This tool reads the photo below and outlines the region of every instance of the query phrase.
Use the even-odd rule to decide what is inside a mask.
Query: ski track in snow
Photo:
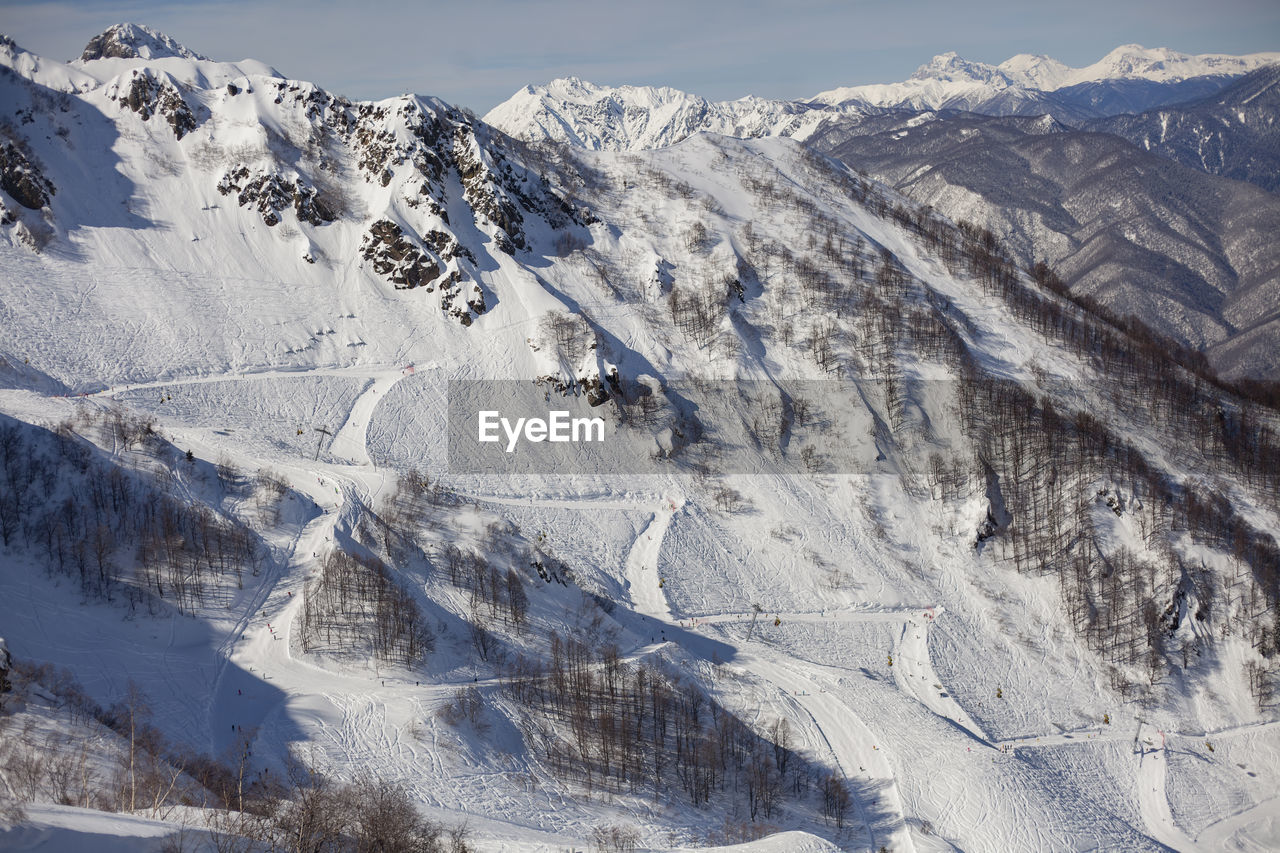
[[[1166,790],[1168,756],[1163,733],[1155,733],[1154,738],[1160,739],[1158,744],[1152,739],[1152,748],[1147,748],[1147,742],[1142,732],[1150,727],[1140,723],[1135,738],[1139,764],[1137,776],[1139,810],[1148,830],[1156,840],[1174,850],[1188,851],[1201,849],[1177,826],[1172,814]]]
[[[446,683],[413,685],[414,697],[397,696],[410,687],[391,678],[374,688],[366,676],[338,673],[292,655],[292,629],[301,607],[304,584],[333,540],[337,525],[360,504],[371,504],[370,477],[377,471],[367,451],[367,430],[378,403],[405,374],[402,367],[362,367],[267,370],[176,378],[109,389],[88,396],[108,397],[120,391],[255,379],[284,379],[311,376],[363,377],[370,380],[333,437],[329,453],[346,463],[297,463],[287,466],[295,487],[311,496],[323,510],[298,533],[286,563],[270,568],[220,648],[221,663],[207,716],[214,753],[226,755],[243,732],[253,732],[286,715],[296,725],[312,727],[330,744],[352,759],[395,758],[408,765],[440,763],[434,749],[419,751],[388,716],[388,699],[419,705],[422,698],[443,696],[457,687]],[[736,660],[781,693],[814,731],[809,743],[820,744],[843,776],[881,791],[875,806],[887,816],[876,831],[860,798],[855,803],[873,850],[883,843],[896,850],[916,850],[889,750],[879,744],[873,730],[828,688],[832,675],[820,666],[774,659],[766,645],[742,642]],[[990,748],[1008,750],[1125,739],[1117,727],[1095,733],[1088,730],[992,741],[951,695],[937,675],[929,658],[928,630],[944,608],[926,606],[856,607],[773,614],[779,620],[812,624],[878,622],[901,626],[894,650],[893,680],[901,692]],[[663,589],[660,558],[666,531],[685,500],[657,494],[605,492],[540,496],[468,494],[479,503],[584,511],[650,511],[650,519],[632,542],[622,571],[635,612],[684,629],[745,623],[753,615],[748,612],[708,613],[691,620],[674,617]],[[1194,840],[1176,826],[1165,790],[1166,754],[1138,746],[1139,811],[1153,839],[1177,850],[1221,850],[1241,828],[1280,809],[1280,797],[1266,800],[1209,826]],[[467,811],[461,799],[420,790],[425,802]],[[626,658],[639,659],[660,649],[662,642],[635,648]],[[1209,733],[1220,737],[1234,730]]]
[[[367,677],[340,673],[293,656],[293,626],[301,608],[303,586],[332,542],[343,514],[370,500],[365,479],[375,469],[366,449],[367,428],[377,404],[402,376],[402,369],[322,368],[309,371],[266,371],[177,379],[129,386],[129,390],[237,380],[298,377],[307,375],[362,376],[372,379],[333,438],[329,453],[348,464],[319,464],[302,471],[307,491],[323,509],[297,536],[287,566],[265,581],[223,646],[224,661],[208,716],[215,752],[227,753],[244,731],[254,731],[287,714],[294,724],[314,728],[324,741],[358,763],[391,756],[415,764],[422,758],[388,718],[387,701],[410,686],[390,679],[372,687]],[[855,804],[872,850],[883,844],[897,850],[915,850],[890,753],[863,720],[827,688],[831,677],[822,667],[773,660],[766,645],[742,643],[737,659],[756,676],[773,686],[814,732],[811,739],[848,780],[880,791],[875,808],[888,816],[874,828],[865,802],[856,797]],[[660,557],[667,528],[685,503],[683,497],[604,493],[597,495],[526,496],[473,494],[466,496],[481,503],[594,512],[650,510],[652,514],[627,553],[622,573],[635,611],[648,617],[682,627],[741,624],[753,614],[736,612],[700,615],[695,622],[674,617],[663,589]],[[849,607],[821,611],[777,613],[774,618],[790,622],[825,623],[881,622],[902,626],[895,649],[895,682],[904,694],[986,743],[986,735],[943,688],[929,660],[928,629],[942,609],[927,606]],[[412,685],[416,695],[449,692],[455,685]],[[456,808],[463,805],[424,791],[426,801]],[[656,651],[662,643],[638,647],[628,658],[638,658]]]
[[[365,376],[372,379],[333,438],[330,452],[349,464],[318,464],[301,472],[304,488],[323,510],[299,532],[286,565],[265,578],[221,648],[224,659],[207,717],[216,754],[228,753],[240,738],[287,714],[295,725],[314,727],[327,742],[355,761],[372,760],[374,752],[417,762],[419,755],[388,719],[387,700],[410,686],[390,679],[373,688],[366,677],[335,672],[293,655],[293,627],[301,608],[303,586],[332,542],[345,513],[370,500],[365,479],[374,469],[366,448],[367,427],[378,403],[403,375],[401,369],[364,368],[269,371],[203,376],[130,385],[127,390],[238,380],[297,377],[306,375]],[[915,850],[889,756],[866,723],[824,686],[825,674],[817,667],[805,668],[764,658],[765,648],[754,643],[739,656],[754,674],[772,684],[809,722],[837,768],[852,781],[871,782],[884,791],[877,806],[891,817],[878,834],[870,825],[862,800],[856,801],[870,841],[904,851]],[[467,497],[489,504],[567,509],[590,512],[652,510],[649,521],[634,540],[625,560],[624,577],[635,611],[670,625],[692,623],[675,619],[662,589],[660,555],[668,525],[684,504],[683,497],[605,494],[598,495],[531,497],[474,494]],[[925,607],[861,608],[776,614],[776,618],[800,622],[886,622],[903,625],[897,654],[903,662],[903,691],[982,738],[982,734],[953,701],[926,699],[926,688],[910,684],[911,677],[936,683],[925,642],[910,638],[925,638],[929,623]],[[697,617],[698,625],[740,624],[751,614],[721,613]],[[451,691],[454,685],[412,685],[416,694]],[[662,644],[641,646],[627,657],[638,658],[657,650]],[[108,397],[115,388],[97,394]],[[426,799],[443,804],[436,795]]]
[[[678,507],[673,500],[671,512],[658,510],[637,537],[627,557],[624,571],[628,589],[632,602],[638,612],[666,622],[671,623],[671,614],[664,591],[658,561],[662,542],[669,524]]]

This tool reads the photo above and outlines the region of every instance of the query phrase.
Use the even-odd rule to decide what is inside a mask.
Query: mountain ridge
[[[0,272],[0,622],[4,630],[1,765],[33,812],[0,845],[39,839],[78,850],[143,834],[263,847],[371,848],[429,818],[460,825],[451,849],[718,849],[729,851],[1188,849],[1213,836],[1240,847],[1268,835],[1277,780],[1280,576],[1280,416],[1265,388],[1223,382],[1198,355],[1071,292],[1047,265],[1021,263],[983,223],[957,222],[796,139],[695,133],[663,149],[620,151],[521,142],[428,95],[353,102],[310,83],[178,57],[92,59],[89,73],[8,48],[0,96],[20,111],[1,129]],[[468,463],[454,437],[473,437],[480,411],[517,408],[536,419],[570,409],[606,422],[607,443],[527,442]],[[916,114],[876,112],[862,119],[906,140],[940,128]],[[1036,143],[1067,138],[1052,118],[1000,119]],[[42,805],[68,800],[134,814],[111,822]]]

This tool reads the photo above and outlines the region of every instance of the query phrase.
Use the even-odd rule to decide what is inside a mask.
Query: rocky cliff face
[[[435,99],[406,96],[379,102],[352,102],[305,83],[255,71],[256,64],[231,65],[210,61],[162,34],[134,25],[119,25],[94,38],[76,63],[64,66],[34,57],[6,41],[3,87],[30,128],[13,130],[0,147],[0,187],[4,191],[2,219],[12,238],[31,248],[44,248],[50,239],[75,239],[83,211],[51,204],[55,183],[42,172],[42,158],[68,174],[114,168],[109,158],[90,163],[84,152],[102,152],[101,139],[119,139],[114,155],[129,169],[200,189],[165,200],[163,219],[191,214],[179,208],[213,192],[278,235],[282,247],[303,238],[305,245],[295,254],[309,265],[365,262],[393,288],[437,294],[442,312],[466,325],[488,305],[474,273],[491,252],[509,255],[530,249],[529,231],[575,227],[589,219],[526,162],[527,150],[465,113]],[[119,196],[95,199],[95,204],[111,202],[117,211],[131,206],[128,187],[100,176]],[[28,139],[43,141],[39,157],[29,152]]]

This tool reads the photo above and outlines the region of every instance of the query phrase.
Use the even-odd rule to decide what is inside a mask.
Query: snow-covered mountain
[[[1280,63],[1280,51],[1237,56],[1217,54],[1189,55],[1163,48],[1150,49],[1134,44],[1120,46],[1095,63],[1075,69],[1047,56],[1020,54],[997,65],[966,60],[952,52],[935,56],[903,82],[844,87],[822,92],[808,101],[837,107],[848,104],[919,110],[957,109],[994,114],[1028,114],[1023,108],[1011,109],[1009,95],[1014,94],[1032,101],[1036,94],[1076,90],[1058,102],[1064,107],[1078,106],[1079,90],[1091,84],[1176,84],[1205,77],[1220,81],[1236,77],[1270,64]],[[1004,98],[1002,113],[988,107]]]
[[[599,86],[571,77],[539,86],[528,86],[486,114],[485,121],[519,139],[569,142],[593,149],[630,150],[667,146],[700,131],[750,138],[772,134],[804,139],[831,117],[855,117],[891,110],[929,111],[958,110],[995,115],[1051,115],[1071,123],[1124,112],[1133,112],[1214,93],[1239,76],[1280,61],[1280,52],[1232,56],[1216,54],[1190,55],[1126,44],[1084,68],[1072,68],[1046,56],[1018,55],[997,65],[965,60],[953,52],[934,57],[903,82],[836,88],[806,99],[791,101],[748,97],[735,101],[714,102],[666,87]]]
[[[208,58],[198,54],[163,34],[142,25],[127,23],[112,26],[91,40],[87,45],[79,59],[81,63],[104,59],[132,59],[155,60],[174,58],[207,62]]]
[[[50,62],[3,41],[0,99],[14,108],[0,152],[0,622],[13,665],[0,675],[1,844],[151,849],[209,842],[221,849],[684,850],[729,844],[735,853],[830,853],[837,850],[1218,850],[1271,844],[1280,782],[1276,717],[1280,423],[1267,387],[1224,384],[1196,354],[1072,294],[1049,267],[1020,265],[982,223],[956,223],[792,139],[699,134],[652,151],[525,144],[429,96],[354,103],[254,62],[213,63],[155,32],[119,26],[76,63]],[[610,438],[509,475],[551,441],[474,460],[458,454],[479,413],[466,393],[480,380],[500,401],[599,416]],[[690,122],[700,107],[673,93],[648,92],[653,106]],[[619,118],[598,91],[566,83],[558,95]],[[717,113],[715,121],[764,121],[769,110]],[[615,141],[654,132],[638,115]]]
[[[1027,143],[1046,156],[1011,154],[1004,139],[992,150],[978,128],[1012,134],[1073,133],[1075,129],[1112,133],[1194,168],[1269,185],[1277,128],[1272,120],[1277,53],[1196,56],[1126,44],[1090,66],[1075,69],[1044,56],[1018,55],[998,65],[967,61],[952,53],[937,56],[902,83],[834,90],[804,102],[749,100],[715,103],[670,89],[604,88],[574,80],[527,88],[486,116],[487,121],[520,139],[561,141],[593,149],[634,150],[668,146],[701,131],[744,137],[787,135],[839,156],[951,216],[990,223],[1026,263],[1037,257],[1063,263],[1067,282],[1121,313],[1134,313],[1183,344],[1214,351],[1218,367],[1234,375],[1273,376],[1276,368],[1271,331],[1275,302],[1266,296],[1274,282],[1266,241],[1254,238],[1273,199],[1193,175],[1175,179],[1161,162],[1084,132],[1059,140]],[[1077,159],[1047,156],[1048,149],[1081,148],[1095,151],[1089,158],[1108,167],[1084,170]],[[1047,124],[1032,120],[1004,125],[970,118],[969,113],[1003,116],[1053,116]],[[1052,189],[1031,190],[1027,172],[1055,173]],[[1151,105],[1188,99],[1192,101],[1140,112]]]
[[[1273,192],[1280,191],[1280,126],[1275,118],[1280,110],[1280,64],[1260,69],[1238,79],[1225,89],[1208,97],[1172,106],[1097,120],[1086,125],[1087,129],[1116,135],[1128,140],[1138,147],[1206,172],[1252,183]]]
[[[1280,198],[1255,186],[1224,179],[1140,149],[1112,134],[1074,130],[1046,118],[990,117],[967,114],[922,123],[904,116],[831,123],[808,143],[878,178],[911,197],[955,218],[984,223],[1024,265],[1041,258],[1051,263],[1073,292],[1092,297],[1119,314],[1137,316],[1169,337],[1204,352],[1223,374],[1269,378],[1280,374],[1280,276],[1280,249],[1267,235],[1280,228]],[[1233,122],[1214,121],[1206,105],[1201,125],[1190,121],[1199,111],[1162,110],[1174,142],[1173,129],[1213,126],[1242,162],[1261,160],[1269,146],[1253,144],[1256,157],[1243,156],[1254,141],[1239,118],[1241,110],[1220,110]],[[1130,125],[1151,130],[1156,124],[1149,116]],[[1265,122],[1266,104],[1249,113]]]
[[[518,138],[572,143],[593,150],[633,150],[666,147],[701,131],[745,138],[768,136],[805,137],[826,118],[836,113],[822,105],[747,97],[735,101],[715,102],[668,87],[628,86],[612,87],[600,86],[575,78],[564,78],[540,86],[529,85],[485,115],[486,122]]]

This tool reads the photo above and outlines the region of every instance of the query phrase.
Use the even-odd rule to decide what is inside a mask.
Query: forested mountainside
[[[528,87],[489,113],[485,119],[520,139],[561,141],[590,148],[634,150],[668,146],[701,131],[744,137],[789,136],[834,157],[956,220],[974,221],[992,229],[1020,263],[1049,262],[1075,294],[1096,299],[1114,314],[1130,314],[1185,346],[1203,350],[1220,373],[1271,380],[1276,375],[1274,260],[1271,256],[1274,156],[1277,145],[1273,54],[1209,60],[1127,46],[1086,69],[1070,69],[1045,57],[1016,57],[998,66],[969,62],[951,54],[934,58],[905,83],[838,90],[804,102],[750,100],[716,103],[669,89],[597,87],[582,81],[556,81],[544,87]],[[1259,193],[1235,181],[1247,181],[1268,191]]]
[[[456,108],[424,96],[355,103],[256,63],[215,63],[144,27],[117,27],[95,39],[79,61],[57,64],[4,42],[4,224],[0,239],[0,617],[7,648],[3,700],[6,841],[161,845],[177,836],[218,849],[673,849],[742,842],[763,850],[1202,849],[1266,841],[1277,782],[1275,700],[1280,641],[1280,457],[1273,386],[1220,377],[1203,354],[1074,290],[1051,265],[1025,262],[986,222],[952,219],[795,140],[700,134],[659,150],[615,151],[519,141]],[[602,417],[612,446],[635,449],[623,462],[497,475],[459,465],[448,440],[459,381],[514,380],[537,387],[540,402]],[[128,812],[113,823],[80,808]]]

